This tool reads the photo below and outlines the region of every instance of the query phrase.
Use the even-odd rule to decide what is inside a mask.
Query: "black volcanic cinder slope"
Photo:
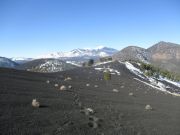
[[[139,134],[146,135],[179,135],[180,131],[179,127],[180,123],[180,98],[167,95],[152,88],[140,82],[133,79],[136,76],[129,72],[124,65],[117,62],[101,65],[97,67],[106,67],[110,66],[110,68],[120,71],[120,75],[112,75],[112,79],[107,82],[103,80],[103,72],[95,70],[93,68],[79,68],[67,71],[56,73],[46,74],[36,73],[6,69],[0,69],[0,101],[1,105],[0,114],[1,114],[0,121],[0,134],[4,135],[9,134],[17,135],[22,134],[46,134],[69,135],[103,135],[118,135],[122,134],[127,135],[135,135]],[[72,85],[73,88],[66,91],[60,91],[54,86],[55,82],[61,85]],[[43,107],[37,108],[32,108],[31,103],[33,98],[37,98]],[[84,108],[92,108],[95,112],[90,116],[80,112]],[[97,120],[98,125],[93,128],[91,124],[93,118]],[[144,109],[147,104],[152,106],[154,110],[148,111]],[[67,82],[63,80],[67,77],[71,77],[73,79]],[[134,96],[129,96],[129,92],[133,92]],[[116,89],[120,92],[113,92],[112,89]],[[49,85],[45,82],[49,80]],[[90,86],[86,86],[86,84],[90,84]],[[96,85],[99,87],[94,87]]]

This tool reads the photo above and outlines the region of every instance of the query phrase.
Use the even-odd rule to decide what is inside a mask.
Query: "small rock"
[[[85,113],[85,115],[89,115],[94,113],[94,110],[90,108],[86,108],[80,111],[83,113]]]
[[[73,79],[70,77],[68,77],[63,80],[65,81],[69,81]]]
[[[51,82],[48,80],[45,82],[48,84]]]
[[[150,105],[146,105],[145,108],[145,110],[152,110],[152,107]]]
[[[89,85],[91,84],[86,84],[87,87],[91,86]]]
[[[115,89],[113,89],[113,92],[119,92],[119,90]]]
[[[60,86],[58,84],[54,84],[55,88],[56,87]]]
[[[72,89],[72,86],[70,85],[67,87],[70,89]]]
[[[122,88],[124,88],[124,86],[119,87]]]
[[[99,87],[97,86],[99,85],[94,85],[95,88]]]
[[[32,102],[32,106],[36,108],[39,108],[40,107],[40,103],[35,99],[33,99]]]
[[[135,95],[131,92],[130,91],[129,96],[133,96]]]
[[[60,88],[60,90],[67,90],[67,89],[65,85],[62,85]]]

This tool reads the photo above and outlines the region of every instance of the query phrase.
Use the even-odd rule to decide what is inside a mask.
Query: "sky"
[[[135,45],[140,47],[147,48],[160,41],[166,41],[180,44],[180,0],[0,0],[0,56],[9,57],[35,57],[50,52],[65,51],[69,51],[76,48],[94,48],[98,46],[106,46],[120,50],[125,47],[131,45]]]

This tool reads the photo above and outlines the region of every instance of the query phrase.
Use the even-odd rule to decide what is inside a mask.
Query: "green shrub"
[[[111,80],[111,76],[110,71],[105,71],[104,74],[104,80],[109,81],[107,80]]]
[[[159,78],[159,74],[160,75],[163,77],[165,77],[171,80],[178,81],[180,81],[180,76],[175,74],[176,73],[170,72],[166,70],[161,69],[152,65],[141,62],[140,68],[144,73],[146,76],[154,76],[155,78]]]

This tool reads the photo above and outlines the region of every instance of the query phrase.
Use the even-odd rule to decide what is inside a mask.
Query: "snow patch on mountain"
[[[139,78],[134,78],[134,79],[144,83],[145,84],[152,87],[164,92],[168,93],[175,96],[180,96],[180,90],[177,89],[168,85],[167,83],[169,83],[175,86],[175,87],[179,87],[180,89],[180,84],[177,82],[172,81],[166,78],[160,77],[159,79],[150,77],[149,76],[145,76],[141,70],[135,67],[129,62],[124,62],[125,65],[127,69],[128,69],[133,73],[142,79],[144,80],[137,79]],[[121,61],[120,63],[122,63]]]
[[[19,65],[18,68],[19,69],[35,72],[46,72],[44,73],[52,72],[56,72],[68,70],[76,68],[78,66],[75,66],[71,64],[70,64],[58,59],[35,59],[37,60],[33,60],[29,62]]]
[[[124,63],[127,69],[128,69],[133,73],[141,78],[145,79],[144,75],[143,77],[143,72],[139,69],[135,67],[130,63],[126,61],[125,63]],[[122,63],[121,61],[120,63]]]
[[[11,60],[19,64],[22,64],[29,61],[33,60],[33,58],[29,58],[21,57],[14,57],[10,58]]]
[[[41,71],[55,72],[62,71],[63,71],[62,65],[64,64],[62,62],[54,61],[48,61],[44,63],[40,65],[39,64],[39,69],[41,69]]]
[[[36,57],[39,58],[64,58],[79,57],[103,57],[110,56],[117,52],[117,50],[112,48],[109,48],[101,46],[95,49],[75,49],[68,52],[56,52],[43,55]]]

